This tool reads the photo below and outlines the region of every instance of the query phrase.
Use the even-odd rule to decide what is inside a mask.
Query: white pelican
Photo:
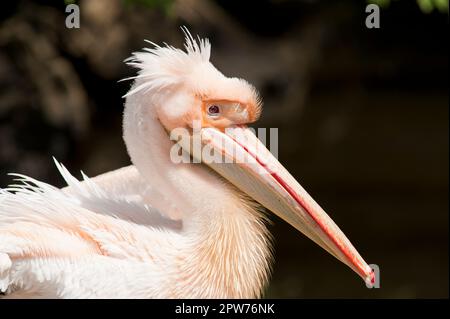
[[[5,297],[18,298],[249,298],[260,297],[268,280],[271,266],[270,236],[265,226],[265,217],[260,205],[278,215],[352,269],[367,282],[375,282],[372,270],[333,221],[245,125],[256,120],[260,112],[260,100],[254,87],[242,79],[226,77],[210,63],[210,45],[207,39],[194,40],[186,30],[185,51],[168,46],[154,46],[133,54],[127,62],[139,70],[132,87],[126,96],[123,123],[123,137],[133,165],[90,178],[83,175],[83,181],[76,180],[60,163],[54,162],[69,186],[59,189],[26,176],[16,175],[20,182],[0,191],[0,289]],[[170,154],[176,142],[168,136],[175,128],[184,128],[192,142],[194,138],[194,121],[201,123],[200,136],[201,145],[232,159],[234,163],[174,163]],[[189,143],[179,144],[195,158],[199,158]],[[255,161],[235,161],[242,154]]]

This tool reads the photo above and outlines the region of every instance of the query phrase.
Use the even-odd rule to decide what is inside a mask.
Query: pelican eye
[[[211,105],[209,106],[207,111],[209,116],[214,117],[216,117],[220,115],[220,107],[217,105]]]

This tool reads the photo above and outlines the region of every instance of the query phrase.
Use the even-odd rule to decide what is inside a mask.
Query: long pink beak
[[[211,167],[237,187],[268,209],[289,223],[338,259],[350,267],[370,285],[375,283],[374,273],[370,266],[365,262],[357,251],[340,229],[326,213],[265,147],[250,129],[242,126],[237,126],[222,132],[214,128],[202,128],[201,133],[202,145],[211,149],[222,156],[220,160],[206,161],[202,158],[203,162]]]

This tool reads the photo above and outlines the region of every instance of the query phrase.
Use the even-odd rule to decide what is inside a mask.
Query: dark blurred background
[[[271,227],[276,243],[276,260],[273,277],[265,297],[297,298],[448,298],[448,179],[449,141],[448,86],[448,1],[423,1],[399,0],[381,1],[381,29],[366,29],[365,1],[275,0],[253,1],[204,0],[80,0],[81,29],[65,28],[65,3],[61,1],[21,1],[3,3],[0,15],[0,188],[12,182],[7,172],[19,172],[63,187],[62,180],[52,162],[51,155],[63,162],[77,177],[80,169],[92,176],[130,164],[121,136],[122,95],[128,90],[130,83],[117,81],[135,73],[122,61],[145,45],[144,39],[181,46],[184,40],[179,26],[186,25],[193,34],[209,37],[212,43],[212,62],[227,75],[245,77],[259,89],[265,102],[263,115],[257,126],[279,128],[279,159],[335,220],[368,262],[378,264],[381,270],[381,289],[367,289],[360,278],[285,223],[275,218]]]

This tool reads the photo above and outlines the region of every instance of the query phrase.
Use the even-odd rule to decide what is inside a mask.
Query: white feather
[[[120,193],[108,192],[83,174],[85,180],[81,182],[71,175],[64,166],[55,161],[61,174],[69,185],[68,189],[62,190],[29,177],[13,173],[19,183],[1,191],[0,196],[0,285],[1,291],[30,290],[32,285],[47,281],[46,290],[53,297],[68,297],[65,293],[58,292],[62,280],[66,280],[60,271],[54,272],[44,269],[56,269],[64,262],[63,273],[72,278],[80,271],[68,271],[75,266],[83,268],[80,264],[92,267],[92,259],[108,260],[104,265],[117,263],[120,259],[132,269],[138,269],[133,265],[151,261],[150,266],[158,264],[158,257],[169,256],[171,248],[179,239],[179,235],[173,230],[178,227],[177,222],[168,220],[146,204],[123,197]],[[112,288],[111,294],[124,288]],[[100,289],[96,293],[101,295],[105,292]],[[13,267],[7,264],[13,258]]]

